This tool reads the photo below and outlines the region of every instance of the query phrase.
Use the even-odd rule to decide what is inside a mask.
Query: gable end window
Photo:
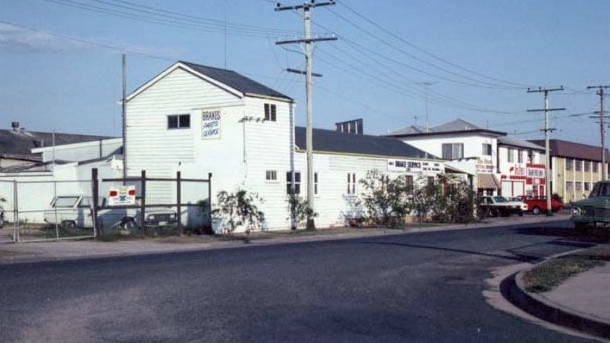
[[[264,112],[265,117],[264,117],[266,121],[276,121],[276,106],[275,104],[271,104],[265,103],[264,106]]]
[[[167,128],[170,129],[183,129],[190,128],[190,115],[188,114],[182,114],[180,115],[168,115],[167,120]]]

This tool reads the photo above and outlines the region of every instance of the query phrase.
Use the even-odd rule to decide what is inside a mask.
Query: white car
[[[523,200],[519,197],[509,197],[507,198],[509,202],[514,203],[520,206],[520,207],[523,212],[527,212],[529,210],[528,206],[529,205],[522,201]]]

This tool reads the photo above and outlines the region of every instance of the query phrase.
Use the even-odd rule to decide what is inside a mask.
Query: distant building
[[[551,187],[552,193],[557,193],[567,203],[587,197],[594,183],[602,179],[603,169],[608,170],[608,162],[610,162],[610,157],[606,149],[605,156],[606,165],[602,167],[602,152],[601,147],[555,139],[550,140],[551,169],[552,173],[551,180]],[[544,146],[545,140],[532,140],[529,142]]]
[[[41,152],[33,152],[32,149],[48,147],[50,152],[52,147],[67,144],[101,141],[110,137],[75,134],[27,131],[25,128],[21,127],[19,122],[11,122],[11,130],[0,130],[0,173],[24,171],[46,170]]]
[[[404,142],[449,161],[447,164],[476,175],[476,181],[475,188],[479,194],[499,194],[507,196],[520,195],[533,192],[534,184],[540,184],[540,176],[537,172],[540,168],[542,148],[534,144],[509,137],[503,132],[482,128],[460,119],[459,119],[428,129],[412,126],[389,133],[388,136],[396,137]],[[531,178],[531,174],[536,175],[535,180]]]

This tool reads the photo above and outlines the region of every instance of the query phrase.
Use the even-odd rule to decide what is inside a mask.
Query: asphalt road
[[[495,309],[486,303],[482,293],[492,268],[536,259],[577,248],[586,243],[579,237],[574,237],[565,223],[531,224],[526,227],[507,227],[384,236],[373,238],[264,246],[133,257],[7,265],[0,266],[0,336],[3,342],[440,342],[586,342],[587,340],[552,331]]]

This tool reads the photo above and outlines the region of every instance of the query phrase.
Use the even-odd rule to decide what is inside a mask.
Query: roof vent
[[[11,124],[12,129],[15,131],[19,128],[20,124],[18,121],[13,121]]]

